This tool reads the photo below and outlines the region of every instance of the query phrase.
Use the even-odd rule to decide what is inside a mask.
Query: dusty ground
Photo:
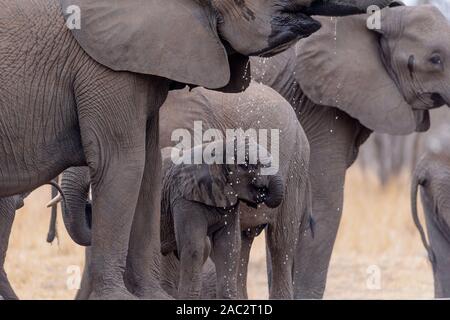
[[[409,186],[407,177],[401,178],[382,189],[373,177],[362,174],[360,170],[356,168],[351,170],[347,180],[345,209],[336,247],[332,260],[325,297],[329,299],[415,299],[432,298],[433,290],[431,270],[424,251],[410,217],[409,202]],[[59,244],[47,245],[45,241],[50,210],[43,208],[49,197],[49,188],[42,188],[27,199],[25,208],[21,210],[16,219],[7,260],[7,271],[18,295],[23,299],[72,299],[75,293],[73,288],[83,264],[83,250],[71,242],[60,224],[59,229],[60,239]],[[252,260],[249,273],[249,291],[251,298],[267,298],[264,247],[264,241],[261,237],[252,253]]]

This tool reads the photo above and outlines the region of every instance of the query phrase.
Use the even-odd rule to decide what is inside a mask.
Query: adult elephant
[[[51,0],[24,1],[0,0],[0,99],[2,108],[0,168],[0,198],[29,191],[52,179],[69,166],[89,165],[92,180],[93,212],[92,260],[93,298],[105,299],[158,298],[166,296],[159,285],[159,205],[160,161],[158,145],[158,111],[170,89],[188,84],[226,91],[239,91],[247,86],[246,57],[250,55],[269,55],[283,50],[295,40],[309,35],[321,26],[306,14],[328,11],[321,1],[308,7],[313,1],[275,0],[268,1],[250,0],[241,1],[223,0],[133,0],[129,1],[107,0]],[[352,13],[361,8],[346,1],[326,1],[340,13]],[[142,228],[146,238],[129,238]],[[129,293],[124,282],[133,284],[134,292]]]
[[[247,299],[247,269],[250,250],[254,239],[267,225],[267,243],[272,258],[270,262],[273,266],[272,285],[270,292],[270,298],[293,298],[292,266],[297,241],[300,237],[300,227],[309,228],[310,216],[309,207],[311,197],[310,192],[308,171],[309,165],[309,144],[290,104],[271,88],[253,82],[245,92],[237,94],[225,94],[200,88],[171,92],[160,111],[160,147],[169,147],[178,146],[178,139],[182,137],[182,142],[186,150],[203,143],[203,138],[209,141],[212,133],[217,137],[229,137],[230,130],[239,137],[249,136],[256,141],[266,141],[268,150],[274,159],[272,164],[279,172],[285,184],[284,198],[280,208],[272,209],[265,205],[259,208],[253,208],[243,204],[240,209],[240,223],[242,231],[241,244],[241,258],[239,262],[238,296]],[[90,205],[86,204],[89,188],[89,176],[83,168],[70,168],[64,172],[61,185],[66,201],[66,210],[62,210],[65,224],[76,243],[90,242]],[[171,271],[174,263],[171,256],[163,258],[164,268],[171,266],[168,270],[163,270],[163,278],[164,288],[170,293],[176,292],[178,273]],[[77,297],[84,298],[88,296],[91,281],[85,272],[81,291]],[[202,188],[203,194],[197,194],[198,199],[208,195],[208,188]],[[137,233],[132,235],[138,239],[145,235]],[[182,105],[184,112],[179,112]]]
[[[439,10],[431,6],[406,7],[399,6],[381,10],[381,29],[370,30],[366,27],[369,15],[359,15],[350,17],[319,19],[323,29],[307,39],[298,42],[295,47],[270,59],[260,59],[252,61],[254,78],[274,88],[291,103],[305,131],[311,146],[311,165],[310,169],[313,193],[313,213],[317,226],[314,239],[309,231],[304,234],[299,244],[294,264],[295,298],[321,298],[324,294],[328,267],[342,212],[345,175],[347,169],[356,159],[360,145],[368,138],[372,131],[400,135],[427,130],[430,126],[428,109],[439,107],[450,100],[450,41],[442,38],[441,34],[450,34],[450,25]]]

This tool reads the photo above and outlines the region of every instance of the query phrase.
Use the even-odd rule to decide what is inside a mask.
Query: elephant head
[[[438,107],[450,102],[450,40],[441,36],[450,34],[450,24],[438,9],[432,6],[419,6],[415,7],[397,6],[392,8],[385,8],[379,12],[379,26],[369,30],[370,19],[377,19],[377,14],[370,16],[366,14],[328,19],[317,18],[322,24],[322,29],[310,37],[298,42],[295,48],[295,63],[294,72],[296,80],[304,93],[316,104],[335,107],[341,109],[373,131],[392,134],[406,134],[416,131],[426,131],[429,127],[429,109]]]
[[[242,91],[248,84],[247,69],[247,56],[273,54],[284,49],[295,40],[308,36],[320,28],[320,23],[303,12],[309,10],[315,14],[328,13],[341,14],[349,14],[363,11],[368,4],[385,5],[389,0],[365,1],[362,5],[353,0],[331,0],[327,1],[297,0],[132,0],[125,1],[115,0],[61,0],[62,9],[69,23],[74,18],[74,8],[78,7],[80,26],[72,30],[75,37],[83,49],[96,61],[114,70],[134,72],[159,76],[186,84],[197,85],[224,91]]]
[[[252,207],[256,207],[263,203],[272,208],[276,208],[281,204],[284,194],[284,185],[280,172],[265,175],[263,168],[270,166],[271,158],[267,151],[260,145],[250,140],[241,145],[245,148],[241,162],[238,152],[239,145],[234,140],[230,142],[216,141],[208,144],[200,145],[188,151],[189,160],[192,155],[201,150],[204,158],[203,164],[188,164],[182,165],[173,182],[181,188],[183,196],[187,200],[199,202],[211,206],[223,208],[231,208],[241,201]],[[257,150],[259,158],[249,157],[250,150]],[[206,159],[210,154],[214,154],[212,158]],[[174,151],[179,152],[174,148],[169,148]]]

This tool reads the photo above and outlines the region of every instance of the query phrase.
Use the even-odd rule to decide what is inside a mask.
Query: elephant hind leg
[[[11,231],[15,216],[15,199],[12,197],[5,198],[0,198],[0,293],[1,299],[8,300],[17,300],[18,298],[13,289],[9,281],[6,273],[4,267],[9,241]]]
[[[78,289],[77,293],[75,297],[75,300],[87,300],[92,292],[92,287],[90,275],[91,253],[91,249],[90,247],[86,247],[85,252],[85,264],[79,290]]]
[[[250,237],[246,235],[244,230],[241,239],[241,247],[239,264],[238,279],[237,283],[238,295],[238,299],[248,299],[247,284],[248,265],[251,248],[253,243],[254,237]]]
[[[306,203],[304,196],[307,191],[307,183],[306,174],[302,178],[294,175],[287,184],[287,188],[282,206],[281,206],[274,222],[268,225],[267,229],[266,237],[268,268],[270,299],[293,299],[294,295],[293,280],[293,272],[295,252],[300,235],[300,226],[305,210]]]

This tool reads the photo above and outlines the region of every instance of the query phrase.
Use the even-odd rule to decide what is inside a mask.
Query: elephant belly
[[[33,190],[34,189],[48,182],[70,166],[79,166],[85,164],[84,155],[82,150],[81,143],[77,144],[77,140],[74,136],[71,143],[62,143],[57,141],[41,143],[37,143],[34,148],[28,147],[23,148],[24,145],[27,146],[27,142],[22,141],[15,146],[11,146],[7,152],[4,147],[0,153],[0,197],[8,196]],[[10,139],[0,136],[0,145],[3,147],[9,143]]]

